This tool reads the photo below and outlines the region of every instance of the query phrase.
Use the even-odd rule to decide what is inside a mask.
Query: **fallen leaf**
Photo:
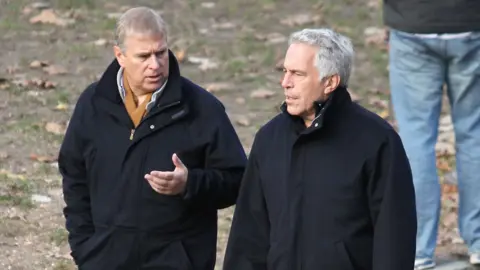
[[[0,90],[4,90],[10,88],[10,84],[6,82],[0,82]]]
[[[241,97],[238,98],[237,99],[236,97],[235,102],[240,105],[244,105],[246,102],[245,98]]]
[[[32,68],[35,68],[46,67],[50,64],[46,61],[35,60],[31,62],[29,66]]]
[[[287,17],[287,18],[280,21],[281,24],[285,25],[290,27],[301,26],[308,24],[310,24],[321,21],[321,17],[318,15],[312,16],[314,15],[308,14],[295,14],[297,15],[292,15]]]
[[[63,135],[65,132],[65,126],[54,122],[47,122],[45,126],[46,131],[59,135]]]
[[[215,62],[208,58],[206,58],[190,56],[188,59],[189,62],[195,64],[199,64],[199,69],[203,71],[209,70],[212,69],[217,69],[219,66],[219,64]]]
[[[384,119],[387,119],[390,115],[389,111],[387,108],[386,110],[383,110],[379,113],[377,114]]]
[[[176,57],[179,63],[184,62],[184,61],[186,57],[186,51],[183,49],[179,49],[174,52],[175,57]]]
[[[25,15],[29,15],[33,12],[33,8],[29,6],[27,6],[22,9],[22,14]]]
[[[260,34],[255,35],[256,38],[261,41],[265,41],[266,44],[272,44],[270,45],[282,43],[287,41],[287,37],[284,35],[283,34],[274,32],[266,35]]]
[[[24,88],[35,87],[42,89],[51,89],[56,87],[56,83],[42,79],[38,78],[27,79],[21,78],[17,78],[12,81],[12,83],[18,87]]]
[[[263,89],[259,89],[252,92],[250,96],[252,98],[260,98],[267,99],[275,95],[275,92],[274,92],[270,90]]]
[[[387,109],[389,106],[389,102],[385,100],[383,100],[379,98],[374,96],[370,96],[368,99],[369,104],[372,106],[374,106],[383,109]]]
[[[107,13],[106,15],[108,19],[117,19],[123,14],[121,13]]]
[[[61,18],[51,9],[43,9],[39,15],[35,16],[30,19],[30,23],[35,24],[41,23],[48,24],[52,24],[64,27],[69,25],[75,23],[75,19],[69,19]]]
[[[0,151],[0,160],[7,160],[5,159],[9,158],[9,154],[8,153],[4,151]]]
[[[235,86],[231,83],[225,82],[216,82],[207,84],[205,89],[209,92],[213,93],[225,90],[227,90],[231,89]]]
[[[210,9],[215,7],[215,3],[213,2],[204,2],[200,5],[204,8]]]
[[[51,5],[49,3],[45,2],[34,2],[36,3],[32,3],[31,6],[32,8],[40,10],[45,9],[47,9],[51,7]]]
[[[249,121],[248,117],[241,115],[243,116],[238,116],[236,120],[236,123],[240,125],[240,126],[244,126],[245,127],[250,126],[250,119]]]
[[[93,44],[97,46],[104,46],[108,44],[108,41],[105,39],[99,39],[93,42]]]
[[[35,154],[31,154],[29,159],[40,162],[49,163],[55,162],[59,159],[57,157],[51,156],[40,156]]]
[[[64,67],[57,65],[52,65],[45,67],[42,69],[50,75],[63,75],[67,73],[66,67],[65,69]]]
[[[230,22],[225,22],[221,23],[216,23],[212,25],[212,28],[216,29],[225,30],[233,29],[237,26],[234,23]]]
[[[55,108],[55,110],[63,111],[67,110],[69,106],[68,105],[68,104],[60,102],[59,102]]]
[[[49,197],[44,195],[37,194],[33,194],[31,197],[31,199],[33,202],[40,203],[48,203],[52,201],[53,200]]]

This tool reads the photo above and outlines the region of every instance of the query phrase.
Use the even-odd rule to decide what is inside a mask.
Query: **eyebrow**
[[[288,71],[295,73],[299,73],[304,75],[308,73],[307,72],[302,70],[291,69]],[[284,67],[285,70],[289,70],[288,69]]]
[[[134,55],[137,56],[141,56],[139,57],[146,56],[147,56],[151,54],[153,52],[149,51],[145,51],[143,52],[139,52]],[[164,51],[168,50],[167,49],[167,47],[163,47],[159,49],[154,51],[154,53],[158,53]]]

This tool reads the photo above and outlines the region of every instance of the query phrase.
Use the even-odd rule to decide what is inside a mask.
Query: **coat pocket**
[[[81,245],[79,247],[75,252],[72,252],[72,254],[76,259],[78,264],[81,265],[88,261],[93,255],[96,255],[101,252],[101,251],[107,242],[111,235],[112,231],[111,229],[101,228],[97,228],[94,234],[86,241]]]
[[[355,269],[351,260],[344,242],[337,242],[335,245],[336,251],[338,255],[338,257],[342,266],[342,268],[340,269],[347,270],[353,270]]]

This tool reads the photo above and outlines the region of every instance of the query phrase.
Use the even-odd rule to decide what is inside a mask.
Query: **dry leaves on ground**
[[[212,93],[221,92],[219,91],[229,90],[234,88],[234,86],[232,83],[226,82],[213,82],[215,83],[210,83],[205,86],[206,90]]]
[[[45,163],[50,163],[55,162],[59,159],[57,157],[53,156],[46,156],[38,155],[33,153],[30,155],[30,159],[34,161]]]
[[[220,65],[216,62],[208,58],[203,57],[199,57],[191,56],[187,58],[190,63],[197,64],[199,65],[198,68],[203,71],[214,69],[217,69],[219,66]]]
[[[274,92],[270,90],[264,89],[260,89],[252,92],[250,96],[251,98],[262,99],[267,99],[275,95],[275,92]]]
[[[280,21],[281,24],[291,27],[295,27],[307,25],[317,23],[322,21],[320,20],[322,20],[320,15],[304,14],[297,14],[289,16],[288,17]]]
[[[64,27],[72,24],[76,22],[75,21],[74,19],[61,18],[53,9],[44,9],[39,14],[35,16],[30,19],[30,23],[35,24],[40,24],[38,23],[47,24],[51,24]]]
[[[65,134],[66,128],[65,126],[58,123],[53,122],[49,122],[45,124],[45,130],[49,132],[57,135],[61,135]]]

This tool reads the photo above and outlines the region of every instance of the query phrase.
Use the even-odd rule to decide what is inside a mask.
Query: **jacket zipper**
[[[155,114],[155,115],[166,109],[176,105],[180,103],[180,101],[176,101],[176,102],[171,103],[164,106],[160,108],[159,109]],[[134,127],[133,129],[131,129],[130,135],[129,139],[132,141],[134,137],[134,134],[136,130]],[[142,118],[138,126],[140,126],[144,121],[145,120],[153,116],[154,115],[147,115],[146,117]]]
[[[135,129],[131,129],[130,138],[130,140],[133,140],[134,132],[135,134]]]

